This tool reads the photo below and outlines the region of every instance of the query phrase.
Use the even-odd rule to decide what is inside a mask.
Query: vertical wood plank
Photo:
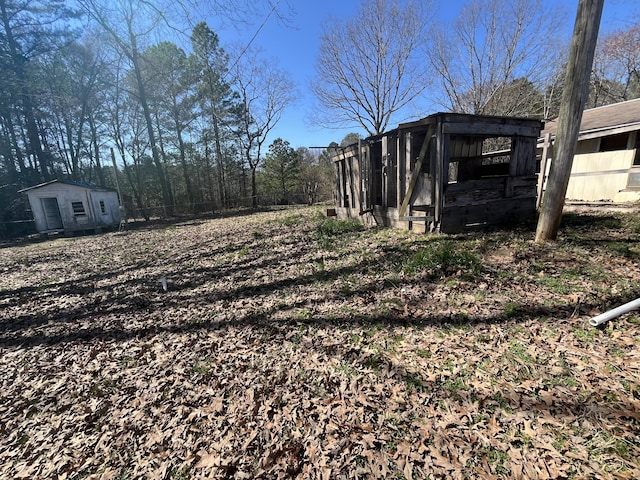
[[[544,137],[543,144],[539,177],[538,180],[537,192],[536,209],[540,207],[546,179],[547,160],[549,155],[552,154],[551,133],[547,132]]]
[[[388,165],[389,161],[388,148],[388,135],[383,135],[381,141],[381,175],[382,179],[381,192],[381,202],[383,211],[386,211],[388,207],[388,203],[387,199],[388,193],[388,183],[389,179],[388,172],[389,172]]]
[[[402,197],[402,187],[401,180],[403,177],[402,166],[404,163],[404,158],[405,152],[402,148],[404,133],[399,130],[396,142],[396,150],[397,154],[396,165],[396,186],[397,184],[396,193],[396,205],[399,206],[401,205]]]

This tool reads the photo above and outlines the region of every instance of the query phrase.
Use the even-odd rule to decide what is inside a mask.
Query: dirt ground
[[[640,478],[640,314],[632,311],[596,329],[587,325],[590,317],[640,296],[640,221],[636,215],[617,212],[567,214],[557,243],[534,245],[532,225],[454,236],[420,235],[389,229],[360,230],[354,223],[326,219],[321,208],[303,208],[135,228],[126,232],[31,242],[0,248],[0,478],[108,479],[283,478],[319,479],[362,478]]]

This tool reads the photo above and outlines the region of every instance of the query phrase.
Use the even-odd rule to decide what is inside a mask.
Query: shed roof
[[[390,137],[398,134],[400,130],[422,129],[431,124],[441,123],[462,125],[458,128],[449,128],[446,133],[456,133],[461,134],[497,136],[517,134],[523,136],[538,137],[543,124],[539,119],[528,117],[516,117],[472,114],[449,112],[438,112],[418,120],[399,124],[396,128],[362,139],[362,143],[370,143],[378,141],[383,137]],[[343,151],[358,144],[354,144],[344,147],[339,147]]]
[[[114,189],[104,187],[100,187],[94,184],[86,182],[75,182],[59,180],[51,180],[53,181],[46,182],[36,185],[19,190],[20,194],[21,193],[48,186],[57,183],[70,186],[83,188],[96,191],[111,191],[116,192],[116,190]]]
[[[593,138],[640,129],[640,98],[632,100],[590,109],[584,110],[580,127],[579,139]],[[555,136],[557,129],[557,118],[546,123],[544,131],[542,133],[543,137],[547,132]]]

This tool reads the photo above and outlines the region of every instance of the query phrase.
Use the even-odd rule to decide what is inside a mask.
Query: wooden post
[[[541,159],[540,170],[538,182],[537,198],[536,203],[536,209],[540,208],[542,200],[542,196],[544,191],[544,187],[546,179],[546,171],[549,154],[550,151],[552,151],[551,133],[546,133],[544,138]]]
[[[588,88],[604,0],[580,0],[575,23],[571,48],[558,120],[555,144],[555,154],[552,162],[535,239],[537,243],[556,239],[559,227],[578,137],[583,111],[588,95]]]
[[[388,139],[387,135],[384,135],[381,140],[381,170],[382,184],[381,188],[382,206],[383,211],[385,216],[388,215],[387,208],[388,210],[388,184],[389,180],[388,175],[389,168],[388,167],[389,163],[388,146]]]
[[[417,160],[414,166],[404,199],[400,207],[399,214],[400,219],[405,216],[408,207],[416,184],[421,172],[422,166],[428,151],[431,138],[433,134],[433,124],[430,124],[427,128],[426,134]]]

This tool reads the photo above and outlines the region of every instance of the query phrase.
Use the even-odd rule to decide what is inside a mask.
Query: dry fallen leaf
[[[613,278],[618,292],[635,292],[640,281],[636,254],[611,256],[607,246],[622,234],[615,229],[573,231],[570,241],[543,248],[533,245],[527,232],[501,231],[456,237],[455,242],[471,253],[498,243],[508,253],[469,280],[459,267],[443,278],[404,272],[402,262],[417,249],[442,239],[380,228],[323,241],[318,237],[316,210],[299,209],[299,221],[293,227],[282,220],[292,212],[267,212],[190,224],[2,247],[3,275],[0,281],[0,478],[346,478],[357,475],[363,478],[639,478],[640,362],[637,351],[640,326],[632,314],[596,331],[586,327],[581,307],[600,310],[620,300],[608,294]],[[623,232],[631,253],[639,235],[629,228]],[[170,280],[166,293],[157,286],[163,274]]]

